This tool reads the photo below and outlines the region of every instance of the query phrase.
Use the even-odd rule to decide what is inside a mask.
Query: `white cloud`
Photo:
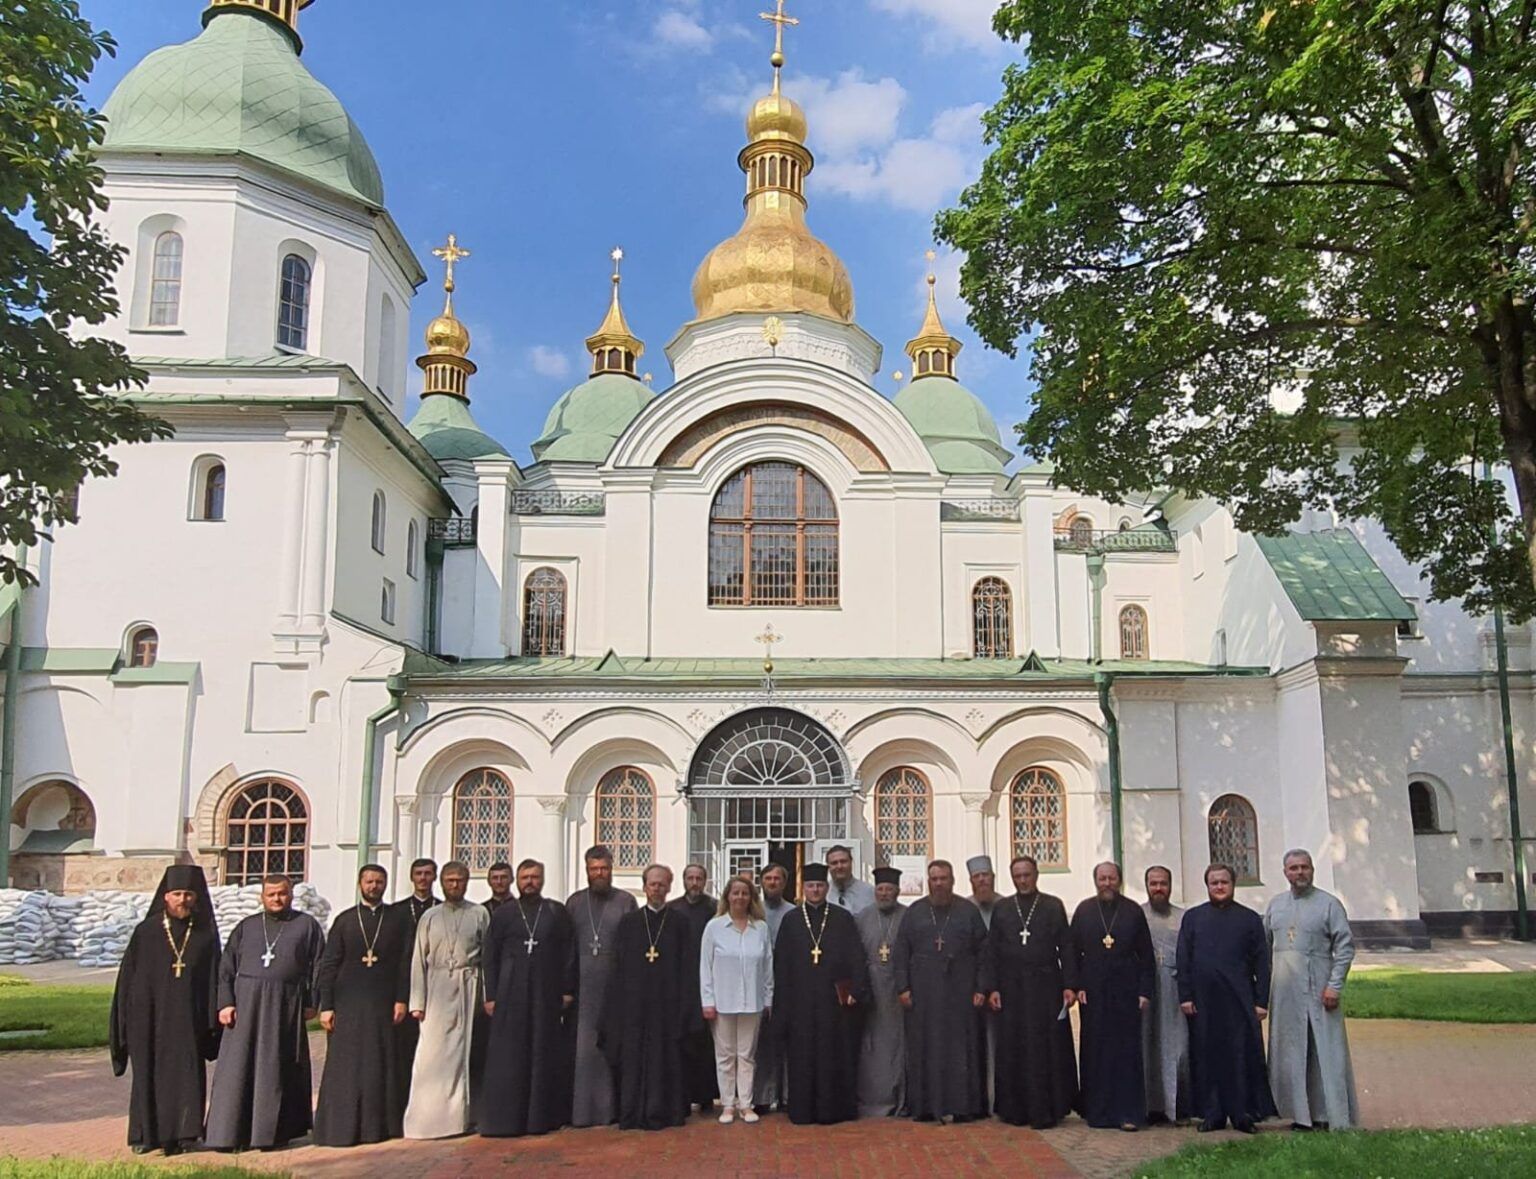
[[[545,345],[534,345],[528,352],[529,364],[537,375],[552,378],[562,378],[568,376],[572,366],[569,357],[558,349]]]
[[[931,40],[936,48],[975,47],[998,47],[1001,43],[992,29],[992,18],[1001,0],[871,0],[875,10],[920,21],[936,34]]]
[[[935,261],[931,265],[936,279],[935,294],[940,314],[952,334],[962,327],[970,311],[960,294],[960,269],[965,259],[962,253],[946,247],[937,249]],[[914,289],[914,302],[918,314],[925,310],[928,293],[926,278],[930,266],[924,258]]]
[[[667,9],[659,16],[653,27],[653,35],[659,43],[678,48],[694,50],[708,50],[713,44],[716,37],[695,18],[677,9]]]
[[[883,200],[898,207],[919,212],[936,212],[977,175],[981,156],[981,141],[978,121],[983,103],[943,110],[932,121],[925,137],[897,139],[878,151],[843,159],[831,158],[817,171],[821,179],[834,191],[859,200]]]
[[[906,91],[896,79],[887,77],[871,81],[865,79],[861,70],[855,68],[843,72],[834,79],[799,77],[785,83],[785,90],[805,107],[816,150],[833,159],[864,149],[883,145],[896,139],[901,114],[907,99]]]

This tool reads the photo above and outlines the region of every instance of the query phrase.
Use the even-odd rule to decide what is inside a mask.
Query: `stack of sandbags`
[[[324,928],[328,928],[330,922],[331,906],[312,884],[300,883],[294,890],[294,908],[311,916]]]
[[[258,883],[244,886],[220,886],[210,889],[221,941],[226,941],[234,928],[242,919],[262,912],[261,898],[262,888]],[[301,883],[294,887],[294,910],[312,915],[325,929],[329,923],[331,907],[312,884]]]
[[[113,890],[104,890],[86,894],[80,920],[81,931],[77,963],[83,967],[114,967],[120,963],[134,929],[147,913],[152,899],[151,895]]]
[[[26,965],[55,960],[56,924],[49,909],[51,894],[41,891],[23,893],[0,919],[0,929],[7,931],[0,935],[0,964]],[[8,899],[17,890],[5,890]]]
[[[49,909],[55,921],[55,933],[54,950],[56,959],[78,959],[84,932],[91,927],[85,920],[87,896],[50,896]]]

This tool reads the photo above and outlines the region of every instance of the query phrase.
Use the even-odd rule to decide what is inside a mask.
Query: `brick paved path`
[[[750,1127],[695,1119],[683,1128],[651,1135],[602,1130],[564,1131],[538,1139],[486,1140],[471,1137],[434,1143],[392,1143],[349,1151],[308,1147],[239,1157],[245,1167],[288,1170],[299,1176],[416,1176],[433,1179],[516,1173],[520,1176],[581,1173],[604,1179],[627,1177],[795,1176],[1006,1176],[1010,1179],[1080,1175],[1100,1179],[1125,1175],[1143,1160],[1172,1152],[1196,1136],[1190,1129],[1159,1128],[1134,1134],[1089,1130],[1077,1120],[1041,1134],[992,1122],[946,1127],[891,1120],[830,1127],[796,1127],[776,1115]],[[1536,1027],[1356,1020],[1349,1025],[1363,1117],[1367,1126],[1454,1126],[1536,1121],[1536,1088],[1527,1083],[1527,1065],[1536,1053]],[[0,1054],[0,1154],[37,1158],[59,1155],[104,1159],[131,1157],[124,1146],[127,1080],[114,1080],[102,1050]],[[224,1156],[200,1155],[192,1159],[218,1161]],[[321,1044],[316,1036],[317,1078]]]

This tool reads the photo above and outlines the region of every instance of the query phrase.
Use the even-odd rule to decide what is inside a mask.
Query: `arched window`
[[[385,396],[389,397],[394,389],[395,369],[395,344],[397,332],[397,314],[393,300],[388,295],[384,295],[381,302],[376,385]]]
[[[1440,832],[1437,802],[1433,785],[1421,780],[1414,780],[1409,783],[1409,798],[1412,829],[1415,834]]]
[[[1060,777],[1044,767],[1029,767],[1014,779],[1010,792],[1013,856],[1028,855],[1035,859],[1041,869],[1065,869],[1068,865],[1068,845],[1065,789]]]
[[[509,858],[512,841],[512,788],[509,780],[495,769],[481,768],[470,771],[459,780],[453,791],[452,857],[468,865],[472,872],[483,872],[496,862]]]
[[[655,792],[652,780],[643,771],[631,766],[622,766],[609,771],[599,782],[596,798],[596,842],[613,850],[615,870],[639,872],[653,859]]]
[[[412,519],[408,522],[406,546],[406,572],[408,577],[415,579],[419,577],[419,530],[416,520]]]
[[[1117,530],[1122,533],[1131,531],[1132,527],[1132,521],[1127,517],[1122,517],[1118,523]]]
[[[1148,617],[1146,612],[1141,606],[1132,604],[1122,608],[1119,614],[1120,644],[1121,660],[1148,660]]]
[[[1255,811],[1247,800],[1235,793],[1220,796],[1211,806],[1208,816],[1208,835],[1210,862],[1228,864],[1233,868],[1239,885],[1255,885],[1260,883],[1259,864],[1258,825]]]
[[[565,655],[566,607],[566,578],[554,568],[542,567],[530,573],[525,584],[523,607],[523,634],[521,652],[524,656],[561,656]]]
[[[225,511],[226,471],[224,464],[212,464],[207,471],[204,478],[202,502],[202,519],[210,521],[223,521]]]
[[[276,779],[264,779],[244,785],[231,799],[225,814],[222,884],[257,884],[267,874],[284,874],[297,883],[306,879],[309,825],[306,799],[292,784]]]
[[[913,767],[902,766],[889,770],[878,779],[875,790],[876,839],[876,866],[888,866],[894,857],[920,857],[927,861],[932,855],[931,791],[927,778]]]
[[[382,555],[385,551],[387,516],[387,505],[385,496],[382,490],[376,490],[373,497],[372,506],[371,529],[371,545],[374,550]]]
[[[1073,544],[1080,545],[1090,545],[1094,539],[1094,525],[1092,519],[1086,516],[1078,515],[1072,519],[1069,529],[1069,537]]]
[[[996,577],[985,577],[977,581],[973,589],[973,636],[974,654],[977,659],[1011,658],[1013,654],[1011,627],[1012,619],[1011,593],[1006,582]]]
[[[836,506],[828,489],[814,474],[793,463],[774,461],[755,463],[734,473],[714,497],[710,517],[708,603],[713,606],[836,606],[839,594],[839,544]]]
[[[155,327],[173,327],[179,325],[179,310],[181,299],[184,242],[180,234],[174,231],[165,231],[157,236],[154,243],[150,294],[149,325]]]
[[[297,254],[289,254],[282,260],[277,341],[279,346],[300,351],[307,349],[312,281],[312,271],[309,263]]]
[[[131,668],[147,668],[155,666],[158,656],[158,633],[154,627],[145,626],[137,629],[130,635],[127,650],[127,665]]]

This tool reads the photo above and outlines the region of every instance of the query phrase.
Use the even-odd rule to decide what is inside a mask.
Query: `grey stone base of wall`
[[[1398,949],[1429,950],[1431,933],[1424,919],[1399,921],[1387,920],[1351,920],[1350,925],[1357,949]]]
[[[1516,916],[1515,910],[1479,910],[1475,911],[1457,911],[1423,912],[1421,916],[1431,935],[1437,938],[1511,938],[1515,936]]]

